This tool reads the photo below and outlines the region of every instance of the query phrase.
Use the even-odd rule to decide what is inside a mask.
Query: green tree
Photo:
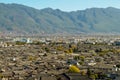
[[[80,56],[81,61],[84,61],[85,60],[85,56]]]
[[[88,77],[90,77],[92,73],[92,72],[88,67],[87,72]]]
[[[48,47],[45,47],[45,51],[48,52],[50,51]]]

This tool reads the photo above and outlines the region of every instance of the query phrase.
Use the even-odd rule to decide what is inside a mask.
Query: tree
[[[69,50],[69,53],[73,53],[73,51],[71,47]]]
[[[75,53],[78,52],[78,48],[73,48],[73,52]]]
[[[47,47],[45,47],[45,51],[48,52],[51,50]]]
[[[84,61],[85,60],[85,56],[80,56],[81,61]]]
[[[80,58],[80,56],[76,56],[75,55],[74,60],[79,60]]]
[[[16,45],[25,45],[27,43],[25,42],[16,41]]]
[[[74,65],[71,65],[69,68],[69,72],[73,72],[78,73],[80,72],[80,69]]]
[[[86,75],[85,71],[81,71],[81,75]]]
[[[93,80],[97,79],[96,78],[94,74],[93,74],[89,76],[91,77],[90,78]]]
[[[88,77],[90,77],[92,73],[92,72],[88,67],[87,72]]]
[[[73,51],[70,47],[70,49],[68,49],[63,52],[68,53],[70,54],[74,52]]]
[[[120,64],[117,64],[116,67],[120,68]]]
[[[33,61],[36,60],[36,57],[31,55],[29,55],[28,58],[29,61]]]

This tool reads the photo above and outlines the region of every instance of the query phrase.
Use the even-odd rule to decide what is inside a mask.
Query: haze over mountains
[[[52,33],[50,34],[57,33],[92,33],[96,32],[94,33],[100,32],[100,33],[104,32],[108,33],[115,32],[120,32],[120,9],[115,8],[111,7],[105,8],[92,8],[84,10],[80,10],[71,12],[64,12],[58,9],[54,10],[50,8],[46,8],[41,10],[36,9],[22,5],[16,4],[6,4],[0,3],[0,32],[9,32],[26,33],[47,33]]]

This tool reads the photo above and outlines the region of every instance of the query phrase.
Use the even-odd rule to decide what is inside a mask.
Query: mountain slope
[[[70,12],[64,12],[58,9],[54,10],[50,8],[46,8],[41,10],[39,10],[29,7],[23,5],[13,4],[2,4],[1,2],[0,7],[0,31],[3,32],[9,32],[26,33],[79,33],[83,32],[87,33],[98,32],[120,32],[120,26],[119,28],[120,22],[120,9],[112,8],[113,7],[105,8],[94,8],[83,10],[76,11]]]

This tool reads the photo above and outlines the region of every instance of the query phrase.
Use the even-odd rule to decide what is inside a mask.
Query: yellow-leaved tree
[[[70,65],[69,70],[69,72],[73,72],[78,73],[80,72],[80,69],[74,65]]]

